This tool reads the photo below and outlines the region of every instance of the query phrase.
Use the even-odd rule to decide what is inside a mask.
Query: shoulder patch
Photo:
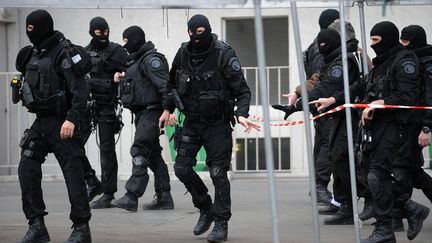
[[[154,69],[157,69],[161,67],[162,63],[160,58],[158,57],[152,57],[149,61],[150,66]]]
[[[236,57],[231,57],[231,58],[228,63],[228,66],[230,66],[232,70],[237,72],[241,70],[241,66],[238,58]]]
[[[339,79],[341,78],[343,74],[343,70],[341,66],[334,66],[330,69],[329,73],[330,71],[330,76],[335,79]]]
[[[68,58],[64,58],[61,62],[62,68],[65,69],[70,69],[72,66],[72,61]]]
[[[416,66],[414,62],[410,61],[405,61],[407,62],[403,62],[401,66],[402,66],[403,70],[406,74],[414,74],[416,70]]]

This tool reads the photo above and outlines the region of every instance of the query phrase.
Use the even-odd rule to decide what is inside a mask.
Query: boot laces
[[[372,235],[381,235],[386,233],[384,229],[382,228],[383,224],[382,222],[378,221],[371,224],[375,227],[372,233]]]
[[[215,230],[221,231],[225,229],[225,221],[216,221],[214,227]]]

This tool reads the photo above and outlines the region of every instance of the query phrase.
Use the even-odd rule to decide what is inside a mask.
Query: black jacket
[[[419,92],[420,88],[419,75],[419,68],[418,61],[413,52],[406,49],[399,44],[386,53],[373,59],[373,67],[366,77],[350,86],[351,101],[356,97],[363,97],[366,104],[376,100],[383,99],[385,104],[392,105],[417,105],[419,101]],[[386,110],[378,109],[374,114],[374,118],[379,116],[388,117],[396,117],[396,119],[407,119],[407,117],[401,118],[408,112],[400,110]],[[345,101],[343,93],[340,93],[335,96],[337,103],[341,104]],[[378,80],[382,80],[381,89],[379,84]]]
[[[136,53],[129,55],[128,67],[126,71],[126,78],[129,77],[134,79],[135,91],[134,104],[131,111],[136,112],[150,105],[161,104],[164,96],[166,93],[166,85],[169,78],[169,69],[167,61],[163,55],[157,52],[154,45],[151,41],[147,41]]]
[[[182,55],[189,55],[190,57],[189,64],[195,72],[199,73],[199,66],[195,66],[192,62],[196,59],[202,59],[203,66],[206,61],[207,61],[209,56],[217,55],[220,62],[214,66],[212,68],[215,74],[222,78],[229,94],[229,98],[234,101],[237,108],[234,113],[236,117],[241,116],[248,117],[249,108],[251,97],[250,90],[243,75],[239,61],[234,50],[224,42],[217,40],[217,36],[213,34],[213,40],[208,53],[202,54],[194,54],[189,51],[190,43],[188,42],[182,44],[175,57],[170,72],[170,78],[167,87],[167,94],[171,93],[171,90],[180,88],[176,83],[176,79],[179,72],[183,71],[181,65]],[[171,113],[175,108],[175,106],[172,99],[168,96],[164,103],[164,109],[169,110]],[[186,99],[186,95],[181,95],[182,100]],[[186,101],[186,111],[189,108]]]
[[[35,113],[40,116],[52,115],[65,116],[66,120],[70,121],[76,125],[82,120],[82,116],[85,112],[87,104],[88,91],[84,77],[85,73],[80,74],[76,73],[73,68],[74,62],[72,59],[67,47],[61,42],[66,40],[64,36],[61,32],[55,31],[55,33],[39,45],[34,47],[33,53],[26,67],[25,78],[25,82],[28,82],[36,100],[40,99],[33,104],[27,104],[23,100],[23,104],[28,108],[30,112]],[[64,97],[60,92],[64,92]],[[40,82],[44,82],[43,86]]]

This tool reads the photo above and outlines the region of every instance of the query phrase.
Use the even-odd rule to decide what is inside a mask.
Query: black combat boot
[[[126,193],[124,196],[118,199],[115,199],[111,201],[111,205],[115,207],[121,208],[130,211],[135,212],[137,211],[138,201],[138,197],[135,195],[131,193]]]
[[[22,240],[18,242],[21,243],[42,243],[49,242],[50,238],[46,227],[44,223],[44,219],[43,217],[39,217],[29,221],[29,228]]]
[[[403,218],[393,218],[392,221],[392,228],[393,232],[403,232],[404,230],[404,225],[402,219]]]
[[[328,190],[326,186],[322,185],[318,185],[316,186],[317,196],[317,202],[322,205],[328,205],[330,204],[332,199],[332,195]]]
[[[196,235],[200,235],[204,233],[210,228],[211,224],[214,220],[214,218],[213,205],[209,205],[211,206],[206,210],[201,209],[200,212],[200,216],[198,221],[195,227],[194,226],[193,234]]]
[[[372,224],[372,225],[376,226],[375,227],[372,233],[368,238],[364,239],[361,240],[361,243],[396,243],[396,239],[393,230],[392,232],[391,224],[384,224],[380,221],[378,219],[378,221]]]
[[[111,202],[114,198],[115,197],[111,194],[108,194],[104,193],[100,198],[93,202],[89,204],[92,209],[97,209],[110,208],[111,206]]]
[[[72,226],[73,230],[68,240],[64,241],[64,243],[90,243],[92,242],[91,238],[91,234],[88,222],[87,223],[75,224]]]
[[[340,207],[337,206],[331,203],[330,205],[326,205],[325,207],[319,208],[319,214],[322,215],[333,215],[338,212]]]
[[[90,202],[98,195],[102,194],[102,185],[98,178],[93,174],[89,174],[86,179],[88,196],[89,202]]]
[[[324,224],[329,225],[341,225],[354,224],[352,208],[350,203],[341,203],[341,205],[339,209],[335,214],[328,218],[327,217],[324,221]]]
[[[228,222],[225,220],[219,220],[215,221],[213,229],[207,237],[208,242],[215,242],[217,243],[222,242],[227,240],[228,230]]]
[[[145,204],[143,206],[143,210],[170,210],[174,209],[174,205],[172,197],[169,191],[159,191],[161,192],[157,192],[156,197],[151,203]]]
[[[424,206],[409,199],[404,205],[405,213],[407,217],[408,224],[407,237],[410,240],[412,240],[417,236],[421,229],[423,225],[423,221],[428,217],[430,210],[430,209],[425,206]]]
[[[359,215],[359,219],[362,221],[365,221],[374,217],[373,204],[373,200],[371,199],[367,199],[366,197],[364,204],[363,210],[362,211]]]

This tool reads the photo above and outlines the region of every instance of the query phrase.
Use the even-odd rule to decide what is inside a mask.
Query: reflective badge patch
[[[72,60],[75,64],[82,60],[81,56],[78,54],[76,54],[76,55],[72,57]]]
[[[239,61],[237,57],[233,57],[229,60],[228,64],[231,68],[232,70],[237,72],[241,70],[241,66]]]
[[[62,66],[64,69],[68,69],[72,67],[72,63],[70,59],[68,58],[64,58],[62,61]]]
[[[161,61],[158,57],[154,57],[150,59],[150,64],[152,68],[157,69],[161,66]]]
[[[343,71],[341,67],[339,66],[335,66],[333,67],[332,67],[330,71],[331,73],[331,77],[337,79],[341,78],[343,73]]]
[[[405,61],[402,65],[403,69],[406,74],[414,74],[415,72],[415,64],[413,62],[407,61],[406,63]]]

